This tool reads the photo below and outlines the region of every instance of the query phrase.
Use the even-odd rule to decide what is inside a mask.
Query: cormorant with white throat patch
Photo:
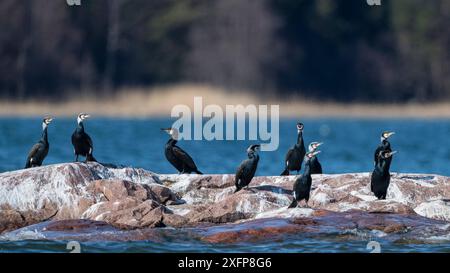
[[[204,174],[199,171],[196,165],[190,155],[182,149],[175,144],[178,142],[178,137],[179,131],[175,128],[164,128],[160,130],[163,130],[171,136],[165,146],[165,155],[168,161],[178,170],[180,174],[185,174],[185,173],[189,174],[193,172],[200,174]]]
[[[84,113],[80,113],[77,118],[77,123],[78,125],[76,129],[71,138],[74,149],[75,161],[78,162],[78,158],[80,155],[86,158],[85,162],[91,161],[98,162],[93,156],[93,143],[91,138],[85,131],[83,122],[91,116]]]
[[[293,187],[293,193],[294,197],[293,201],[289,207],[289,208],[293,208],[297,207],[298,203],[305,199],[306,207],[308,204],[312,182],[311,171],[311,158],[317,155],[320,151],[316,151],[314,152],[308,152],[305,157],[305,166],[304,173],[295,180]]]
[[[235,184],[236,188],[235,193],[246,187],[248,190],[248,186],[253,178],[256,172],[259,160],[258,152],[260,151],[260,144],[255,144],[257,145],[252,145],[248,147],[247,152],[248,159],[244,160],[240,165],[237,170],[235,176]]]
[[[48,126],[52,121],[53,119],[51,117],[47,117],[43,119],[42,126],[43,131],[42,134],[41,138],[38,143],[35,144],[31,149],[28,155],[25,167],[26,168],[36,167],[41,166],[45,158],[48,154],[49,149],[48,134],[47,129],[48,131]]]
[[[305,157],[306,151],[303,138],[303,133],[304,125],[301,123],[297,123],[297,143],[293,147],[289,149],[285,157],[285,169],[281,174],[282,176],[289,175],[290,170],[291,171],[297,171],[297,175],[301,169],[304,157]]]

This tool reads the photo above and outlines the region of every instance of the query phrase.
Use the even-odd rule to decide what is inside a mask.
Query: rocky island
[[[169,236],[175,229],[210,243],[226,243],[249,240],[255,241],[293,233],[318,233],[366,230],[375,231],[399,240],[410,239],[418,240],[445,236],[450,233],[450,178],[438,175],[393,173],[386,200],[377,200],[370,191],[370,173],[362,173],[323,175],[314,175],[309,207],[287,208],[292,201],[292,187],[296,176],[255,177],[247,190],[234,193],[234,175],[165,175],[130,167],[108,167],[93,162],[89,163],[66,163],[4,173],[0,174],[0,239],[31,235],[50,240],[108,240],[127,241],[153,239],[157,241],[159,236]]]

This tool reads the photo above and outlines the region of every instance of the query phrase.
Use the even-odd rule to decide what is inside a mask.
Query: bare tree
[[[119,47],[120,31],[120,13],[122,2],[122,0],[109,0],[108,3],[108,27],[107,31],[106,52],[106,59],[105,70],[103,80],[103,91],[109,92],[114,88],[114,84],[113,80],[116,70],[116,54]]]
[[[278,46],[274,34],[277,28],[278,20],[267,7],[269,1],[253,0],[244,1],[236,0],[219,0],[210,2],[209,6],[205,6],[203,19],[194,24],[191,30],[189,39],[191,48],[184,67],[184,73],[187,80],[215,84],[229,88],[243,88],[262,89],[272,87],[271,77],[267,77],[267,69],[277,57],[277,50]]]

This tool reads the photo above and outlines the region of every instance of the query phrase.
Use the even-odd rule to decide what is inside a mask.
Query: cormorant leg
[[[76,155],[75,162],[78,162],[79,155],[77,153]]]

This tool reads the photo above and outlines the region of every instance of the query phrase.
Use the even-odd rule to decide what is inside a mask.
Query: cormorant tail
[[[243,188],[237,187],[235,191],[233,192],[235,193],[241,190]]]
[[[203,173],[198,170],[195,170],[194,172],[200,175],[203,175]]]
[[[298,202],[295,198],[288,208],[293,208],[297,207],[298,203]]]
[[[288,176],[289,175],[289,171],[290,170],[286,169],[279,175],[282,176]]]

